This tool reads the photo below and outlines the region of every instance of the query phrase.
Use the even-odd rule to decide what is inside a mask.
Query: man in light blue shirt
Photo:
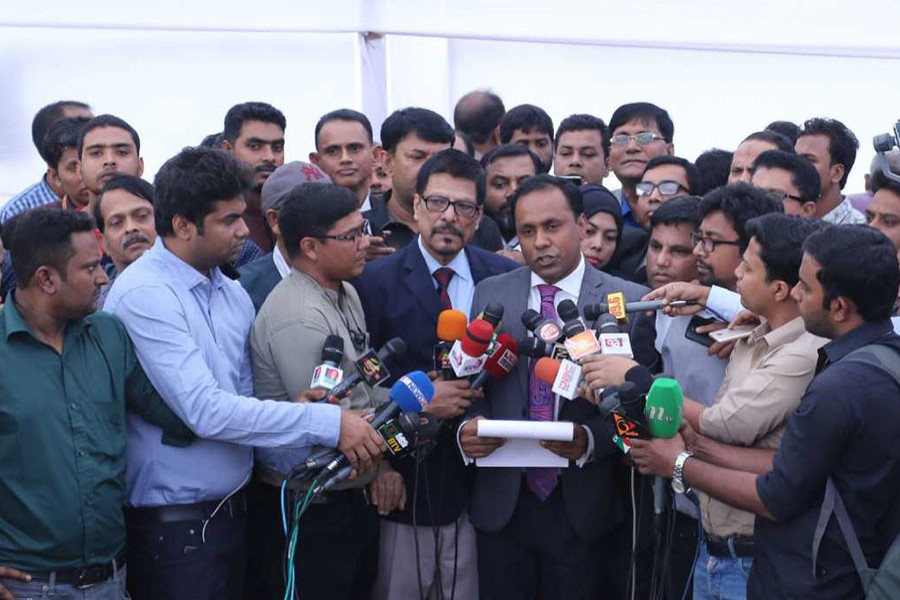
[[[163,399],[201,439],[185,449],[162,446],[157,429],[138,418],[128,418],[128,479],[129,591],[135,600],[164,598],[171,599],[241,598],[245,568],[246,504],[242,489],[250,478],[253,461],[253,447],[297,447],[318,444],[339,448],[357,468],[366,470],[385,445],[369,424],[333,405],[262,401],[253,398],[248,338],[254,317],[252,302],[239,284],[225,277],[217,266],[235,259],[249,233],[242,217],[245,205],[242,195],[251,182],[240,162],[220,150],[187,148],[164,164],[155,178],[155,219],[158,238],[154,246],[117,278],[104,307],[121,318],[134,342],[140,362]]]

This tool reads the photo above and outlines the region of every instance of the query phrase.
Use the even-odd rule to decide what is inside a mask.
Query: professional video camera
[[[873,139],[874,148],[877,154],[882,172],[887,178],[895,182],[900,183],[900,174],[892,172],[886,154],[895,147],[900,148],[900,119],[895,124],[891,133],[880,134],[875,136]]]

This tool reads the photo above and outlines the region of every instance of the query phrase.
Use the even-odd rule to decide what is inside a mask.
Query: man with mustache
[[[391,256],[368,264],[357,284],[374,348],[399,334],[408,344],[407,354],[396,362],[396,373],[434,369],[434,349],[438,341],[436,327],[441,310],[454,309],[469,315],[476,283],[484,279],[517,268],[513,262],[471,245],[485,202],[484,173],[476,161],[462,151],[441,150],[424,163],[419,173],[412,207],[419,231],[417,239]],[[456,454],[454,427],[446,428],[433,451],[425,456],[417,479],[417,461],[399,460],[392,465],[402,474],[406,504],[395,511],[382,511],[379,574],[374,593],[375,600],[418,597],[420,576],[425,594],[450,597],[454,587],[459,598],[475,598],[478,594],[474,533],[465,509],[468,495],[466,469]],[[439,419],[451,420],[461,416],[476,395],[465,380],[436,382],[436,395],[427,409]],[[516,147],[527,155],[532,154],[527,149]],[[434,576],[438,564],[441,577]],[[458,569],[453,570],[455,555]]]
[[[105,250],[115,266],[115,272],[101,289],[97,309],[102,309],[107,295],[116,277],[153,245],[157,236],[154,225],[153,188],[151,184],[138,177],[132,175],[120,174],[107,181],[99,197],[92,207],[92,213],[97,229],[101,233]]]
[[[247,205],[244,215],[244,219],[250,231],[249,238],[266,253],[271,252],[274,246],[274,241],[261,208],[261,191],[264,183],[275,169],[284,164],[284,155],[286,120],[282,112],[269,104],[258,102],[246,102],[232,107],[225,116],[223,136],[221,147],[250,168],[253,174],[253,186],[243,195]]]
[[[104,184],[120,172],[140,177],[143,172],[143,160],[140,156],[140,139],[135,129],[125,121],[113,115],[105,114],[93,118],[83,127],[78,143],[79,172],[90,196],[90,201],[95,201],[100,196]]]

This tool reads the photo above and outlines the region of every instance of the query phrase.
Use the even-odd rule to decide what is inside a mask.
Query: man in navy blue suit
[[[388,257],[368,264],[356,284],[362,300],[373,347],[378,347],[392,337],[401,336],[408,344],[408,353],[393,364],[395,373],[432,369],[438,317],[442,310],[455,309],[469,315],[476,283],[490,276],[504,273],[519,267],[514,262],[469,244],[483,215],[485,188],[484,172],[475,160],[457,150],[444,150],[433,155],[422,167],[417,178],[413,208],[419,234],[415,240]],[[474,531],[468,520],[466,507],[468,499],[467,470],[458,456],[453,427],[445,427],[433,451],[421,461],[404,459],[393,464],[403,475],[407,502],[403,508],[385,516],[382,523],[378,578],[373,599],[419,597],[421,590],[428,598],[440,588],[446,597],[470,598],[478,597],[478,579]],[[441,420],[451,420],[461,416],[480,393],[469,389],[468,380],[436,381],[436,393],[428,410]]]

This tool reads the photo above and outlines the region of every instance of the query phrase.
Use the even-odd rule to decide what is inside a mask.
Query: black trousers
[[[601,591],[609,589],[611,570],[616,549],[614,537],[610,534],[588,543],[577,535],[566,513],[560,485],[543,503],[523,484],[514,514],[505,528],[495,533],[477,531],[480,600],[513,600],[537,598],[539,592],[541,600],[573,600],[606,597]]]
[[[328,503],[311,505],[301,519],[295,561],[295,577],[300,598],[304,600],[331,599],[363,600],[369,598],[377,573],[379,520],[375,508],[367,503],[360,489],[328,492]],[[283,600],[285,589],[284,566],[286,541],[281,518],[280,489],[255,480],[248,489],[249,535],[248,546],[249,554],[248,573],[245,597],[249,600]]]
[[[207,523],[204,542],[203,522],[199,520],[168,523],[150,523],[129,517],[126,511],[128,549],[127,556],[127,586],[132,600],[238,600],[242,598],[246,560],[246,514],[221,511]]]

